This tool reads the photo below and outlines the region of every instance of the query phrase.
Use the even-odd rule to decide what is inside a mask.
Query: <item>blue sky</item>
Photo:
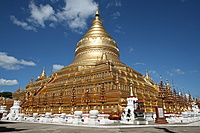
[[[0,3],[0,81],[0,91],[8,91],[15,92],[19,85],[23,90],[32,78],[36,79],[45,66],[48,77],[53,72],[58,70],[74,61],[74,52],[77,42],[80,40],[91,25],[91,20],[93,19],[97,3],[99,6],[100,16],[104,21],[103,25],[118,44],[120,51],[120,58],[122,62],[143,74],[147,69],[154,82],[160,82],[160,75],[162,75],[162,81],[168,79],[171,84],[174,80],[175,87],[178,91],[182,90],[186,93],[190,92],[193,96],[200,97],[200,7],[200,0],[110,0],[19,0],[1,0]]]

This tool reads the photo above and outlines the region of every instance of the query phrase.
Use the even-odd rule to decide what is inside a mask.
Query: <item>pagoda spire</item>
[[[146,77],[148,80],[149,78],[148,70],[146,70],[145,78]]]
[[[95,13],[95,17],[92,23],[92,25],[88,31],[84,36],[84,38],[87,37],[96,37],[100,36],[112,38],[103,26],[103,24],[102,26],[103,22],[101,18],[100,17],[100,13],[98,9],[97,9]]]
[[[33,83],[34,79],[35,78],[31,78],[30,80],[30,84]]]
[[[167,87],[170,87],[168,79],[166,79],[166,83],[165,83]]]
[[[42,71],[42,73],[40,77],[46,77],[45,68],[45,66]]]
[[[95,16],[99,16],[100,14],[98,8],[97,8]]]
[[[131,82],[130,87],[130,97],[134,97],[132,84]]]
[[[75,52],[75,58],[74,62],[69,65],[72,66],[72,65],[79,66],[83,66],[88,65],[86,66],[95,65],[98,60],[97,56],[98,57],[102,57],[102,55],[106,55],[107,60],[112,60],[113,62],[114,63],[118,65],[124,66],[126,64],[121,63],[119,58],[120,56],[120,55],[117,43],[114,41],[110,35],[106,30],[103,25],[103,22],[101,18],[100,17],[100,13],[98,9],[97,9],[95,13],[94,20],[93,18],[92,25],[83,37],[77,44]]]
[[[40,75],[39,77],[38,75],[38,79],[36,81],[40,80],[45,79],[47,78],[45,70],[45,67],[44,67],[41,74]]]
[[[18,86],[17,92],[21,91],[20,90],[20,86]]]

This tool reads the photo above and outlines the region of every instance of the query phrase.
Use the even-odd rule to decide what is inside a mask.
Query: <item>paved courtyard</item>
[[[21,133],[95,133],[133,133],[182,133],[199,133],[200,131],[200,121],[195,123],[188,124],[170,125],[169,124],[163,125],[147,125],[149,126],[143,125],[124,125],[96,126],[89,126],[91,127],[85,126],[81,126],[61,125],[51,124],[31,123],[11,122],[4,122],[0,121],[0,132],[9,132],[16,133],[14,132]]]

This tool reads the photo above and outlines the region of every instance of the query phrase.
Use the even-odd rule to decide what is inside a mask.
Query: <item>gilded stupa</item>
[[[112,38],[102,25],[102,21],[100,17],[99,11],[97,9],[95,16],[94,21],[93,19],[92,25],[88,31],[84,36],[77,44],[77,46],[75,52],[75,61],[68,66],[95,66],[99,60],[107,60],[113,61],[111,62],[117,65],[124,66],[126,66],[124,64],[120,62],[119,57],[120,56],[119,51],[117,44]]]
[[[19,90],[13,94],[13,100],[21,100],[22,113],[30,114],[31,113],[43,113],[48,112],[55,113],[72,113],[75,111],[82,111],[87,114],[89,110],[98,110],[102,113],[110,114],[114,117],[118,117],[121,113],[126,105],[126,98],[130,96],[130,93],[144,103],[144,109],[145,113],[151,113],[155,112],[155,106],[162,106],[163,99],[159,97],[159,85],[153,82],[147,71],[145,76],[124,64],[120,60],[120,55],[117,43],[114,40],[102,25],[103,21],[100,17],[99,11],[97,9],[92,25],[80,41],[77,43],[75,53],[75,59],[72,63],[47,77],[44,70],[35,82],[32,79],[25,89]]]

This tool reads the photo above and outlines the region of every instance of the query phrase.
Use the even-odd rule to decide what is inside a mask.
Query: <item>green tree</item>
[[[0,92],[0,97],[11,98],[12,98],[12,92]]]

